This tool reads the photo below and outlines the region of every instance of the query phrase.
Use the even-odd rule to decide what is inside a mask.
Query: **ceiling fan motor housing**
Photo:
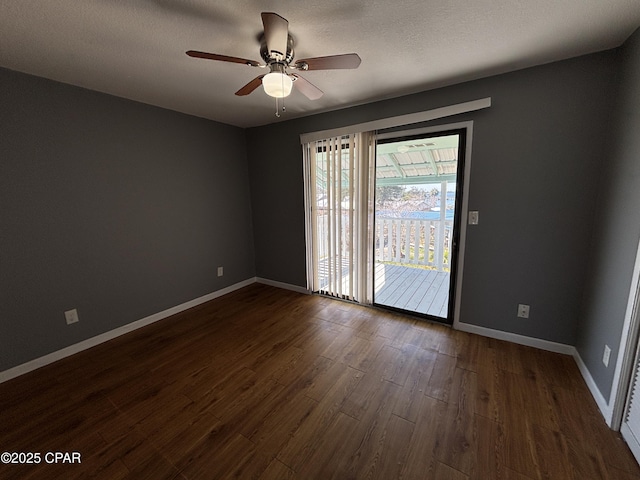
[[[294,42],[293,37],[288,33],[287,40],[287,53],[272,51],[271,55],[267,47],[265,35],[263,34],[260,39],[261,44],[260,53],[261,57],[265,62],[268,65],[275,62],[279,63],[283,63],[288,66],[294,57],[294,48],[293,50]]]

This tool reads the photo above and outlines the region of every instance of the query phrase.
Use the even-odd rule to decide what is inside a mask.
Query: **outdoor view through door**
[[[428,135],[379,140],[376,149],[375,221],[374,236],[375,271],[373,292],[374,304],[437,318],[450,323],[455,287],[455,265],[459,224],[460,180],[464,135],[461,130]]]

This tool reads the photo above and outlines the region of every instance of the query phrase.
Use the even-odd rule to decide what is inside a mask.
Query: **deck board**
[[[376,262],[374,300],[376,304],[443,318],[447,317],[449,289],[449,272],[438,272],[434,270],[428,270],[407,266],[393,265]]]

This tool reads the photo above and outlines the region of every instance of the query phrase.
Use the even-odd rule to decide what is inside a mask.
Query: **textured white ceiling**
[[[282,0],[276,1],[222,0],[0,0],[0,66],[242,127],[276,122],[274,101],[259,88],[247,97],[236,97],[233,92],[264,71],[242,65],[189,58],[184,52],[191,49],[260,60],[258,36],[262,32],[261,11],[273,11],[288,19],[297,58],[357,52],[363,60],[358,70],[311,71],[301,74],[326,93],[320,100],[311,101],[296,91],[286,101],[285,119],[406,94],[616,47],[640,26],[640,0]]]

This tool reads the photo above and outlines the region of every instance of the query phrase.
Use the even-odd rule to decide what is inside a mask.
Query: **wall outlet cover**
[[[518,306],[518,311],[517,316],[520,318],[529,318],[529,315],[530,305],[520,304]]]
[[[73,310],[65,311],[64,313],[67,325],[68,325],[79,322],[79,319],[77,309],[71,309]]]

